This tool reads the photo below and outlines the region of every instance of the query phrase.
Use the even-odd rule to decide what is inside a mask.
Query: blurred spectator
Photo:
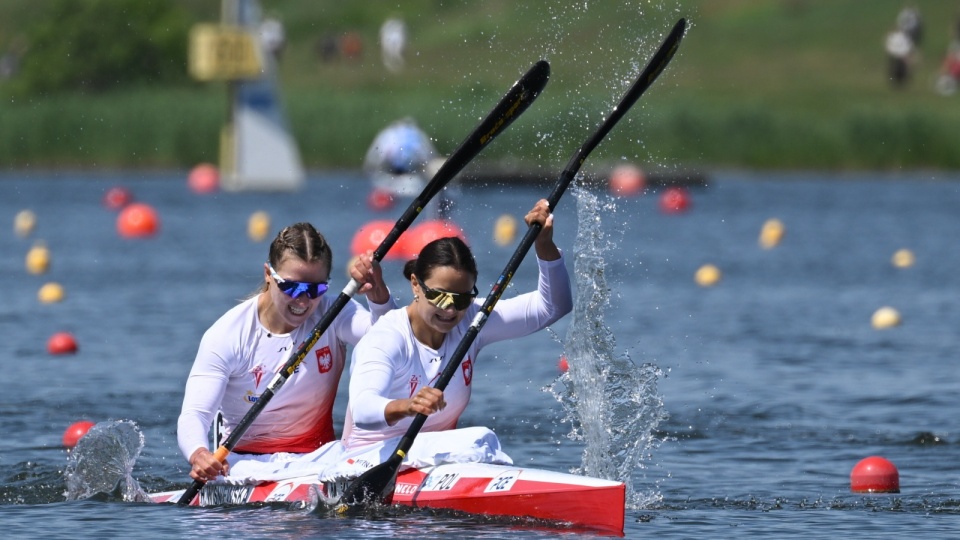
[[[284,26],[279,20],[270,17],[263,20],[259,28],[260,39],[267,51],[271,53],[275,60],[279,62],[286,43]]]
[[[329,63],[335,61],[339,55],[339,40],[336,36],[329,34],[323,36],[317,41],[316,48],[316,52],[318,57],[322,63]]]
[[[916,6],[906,6],[898,14],[896,21],[897,29],[905,33],[915,47],[919,47],[922,39],[922,19],[919,10]]]
[[[888,59],[888,77],[893,86],[898,88],[904,86],[909,79],[914,62],[915,52],[914,44],[906,33],[899,29],[894,30],[887,34],[885,43],[885,47]]]
[[[363,49],[363,41],[360,35],[356,32],[347,32],[339,39],[339,48],[341,56],[348,60],[356,60],[362,57]]]
[[[0,57],[0,80],[8,80],[12,78],[19,72],[21,59],[27,48],[25,42],[22,38],[17,38],[12,41],[6,52]]]
[[[397,18],[390,18],[384,22],[380,29],[380,37],[382,52],[382,60],[385,67],[392,73],[398,73],[404,68],[404,51],[406,46],[407,36],[407,31],[405,23],[401,20]]]
[[[941,65],[939,75],[934,88],[942,95],[952,95],[956,92],[957,88],[960,83],[960,16],[958,16],[953,31],[944,60]]]

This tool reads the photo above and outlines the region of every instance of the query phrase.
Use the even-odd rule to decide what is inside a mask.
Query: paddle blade
[[[390,459],[366,471],[346,487],[339,501],[337,511],[342,513],[353,507],[384,501],[393,491],[397,475],[403,458],[398,454],[393,454]]]

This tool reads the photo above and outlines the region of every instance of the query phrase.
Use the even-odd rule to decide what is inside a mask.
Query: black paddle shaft
[[[549,80],[550,69],[548,61],[540,60],[515,82],[496,106],[453,152],[422,191],[413,201],[373,253],[373,259],[379,263],[430,201],[481,151],[527,109],[541,93]],[[216,458],[223,462],[275,394],[293,373],[322,335],[360,287],[356,280],[351,280],[314,327],[308,337],[281,368],[224,442],[215,452]],[[178,501],[179,505],[189,505],[205,483],[196,479]]]
[[[681,17],[636,81],[606,119],[586,142],[577,151],[564,169],[553,191],[547,199],[551,209],[555,208],[565,191],[588,156],[661,73],[673,57],[685,32],[687,22]],[[416,415],[390,458],[367,471],[345,489],[340,501],[340,508],[361,504],[373,496],[383,500],[389,495],[401,464],[426,420],[427,416],[421,413]],[[527,253],[542,229],[541,223],[532,223],[505,267],[436,383],[434,387],[442,391],[455,374],[461,362]]]

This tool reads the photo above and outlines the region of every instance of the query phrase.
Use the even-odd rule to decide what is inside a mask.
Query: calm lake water
[[[960,175],[936,173],[832,175],[722,172],[711,175],[709,187],[692,190],[690,211],[672,216],[658,210],[658,193],[620,200],[598,192],[589,224],[578,218],[578,200],[588,196],[568,191],[557,210],[557,235],[572,269],[578,228],[599,235],[609,304],[593,312],[615,337],[614,357],[659,374],[642,389],[665,417],[652,432],[633,435],[654,438],[628,476],[636,499],[628,507],[624,534],[630,538],[956,536],[960,531],[960,435],[956,412],[960,339],[960,259]],[[58,538],[94,537],[391,538],[553,538],[562,532],[427,512],[407,512],[364,519],[325,519],[283,506],[201,509],[122,502],[107,496],[67,502],[64,474],[68,456],[59,442],[66,427],[77,420],[133,420],[145,434],[145,445],[131,475],[149,492],[187,486],[187,467],[177,448],[175,430],[185,380],[203,330],[257,285],[269,243],[250,240],[246,224],[253,211],[266,211],[272,219],[270,238],[282,226],[304,219],[315,223],[335,245],[335,291],[347,282],[343,272],[354,230],[374,219],[395,219],[403,208],[379,214],[366,207],[367,182],[353,173],[315,175],[302,192],[196,195],[187,189],[184,173],[5,174],[0,180],[0,215],[9,226],[0,235],[0,269],[9,284],[0,308],[0,358],[7,383],[0,397],[0,520],[7,536]],[[495,429],[518,465],[566,471],[583,467],[588,442],[570,439],[565,409],[549,390],[559,378],[557,362],[574,333],[568,316],[550,331],[488,348],[463,425],[486,425]],[[494,221],[504,213],[520,217],[549,187],[462,187],[453,213],[479,256],[481,293],[485,295],[516,247],[493,242]],[[116,233],[116,214],[101,203],[106,190],[121,185],[159,212],[162,230],[153,239],[125,240]],[[900,494],[864,495],[850,493],[850,470],[860,459],[873,455],[885,456],[900,468]],[[23,257],[41,239],[51,252],[51,270],[40,276],[27,273]],[[81,350],[74,356],[51,356],[45,351],[48,338],[57,331],[72,332]],[[757,241],[762,224],[778,217],[787,227],[783,241],[775,249],[761,249]],[[898,309],[903,324],[885,331],[872,328],[871,315],[883,305]],[[397,261],[384,262],[388,280],[402,304],[411,299]],[[23,209],[31,209],[39,220],[31,237],[19,238],[10,226]],[[49,280],[63,284],[66,295],[61,303],[40,304],[36,291]],[[716,287],[699,287],[692,277],[707,262],[724,273]],[[512,282],[525,291],[536,282],[531,253]],[[916,254],[914,266],[897,269],[890,259],[902,247]],[[342,391],[336,414],[342,419],[346,396]]]

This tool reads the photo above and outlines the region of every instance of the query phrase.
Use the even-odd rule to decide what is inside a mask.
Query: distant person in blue
[[[378,133],[367,152],[364,161],[363,169],[371,179],[375,189],[381,190],[395,197],[413,197],[420,193],[434,175],[440,156],[427,134],[421,129],[412,118],[406,117],[392,123]],[[434,203],[430,204],[433,217],[443,218],[448,212],[451,203],[443,189]]]

